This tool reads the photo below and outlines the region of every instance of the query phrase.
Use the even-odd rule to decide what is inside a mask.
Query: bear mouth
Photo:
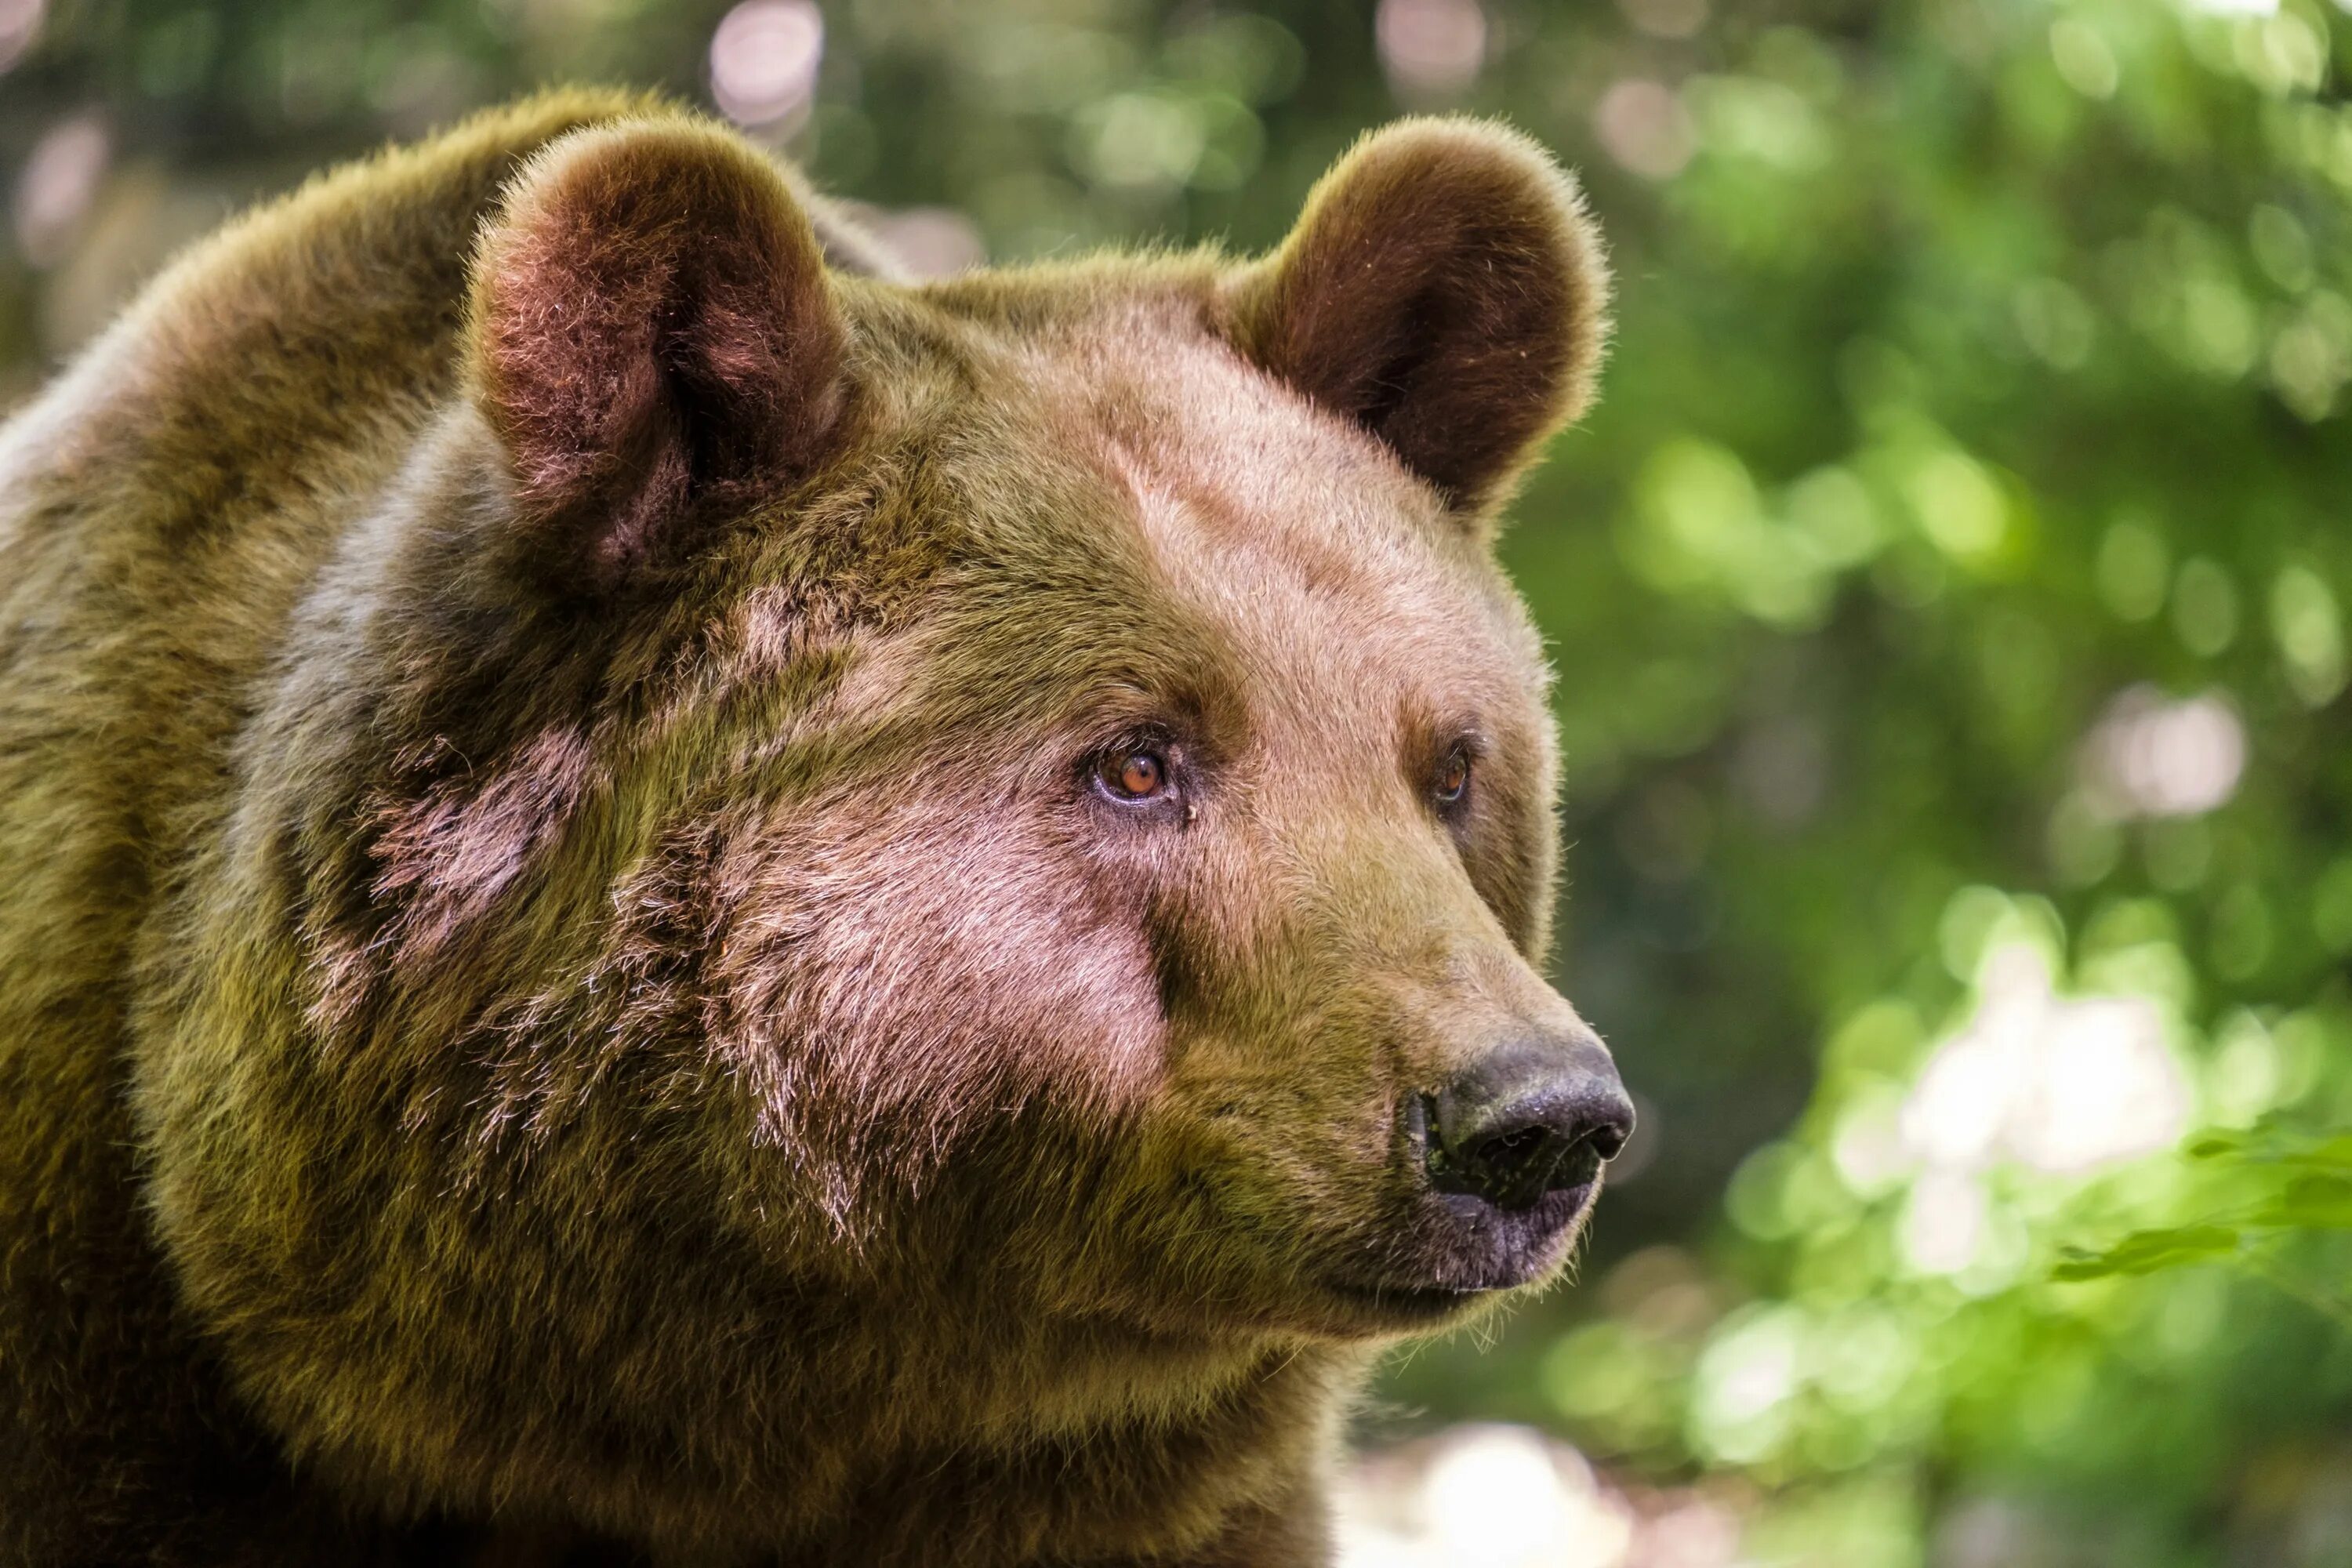
[[[1432,1188],[1420,1194],[1398,1232],[1382,1277],[1332,1279],[1327,1287],[1340,1300],[1401,1326],[1433,1323],[1551,1278],[1567,1258],[1597,1196],[1600,1183],[1597,1173],[1591,1180],[1551,1191],[1526,1207],[1506,1208],[1468,1194]]]

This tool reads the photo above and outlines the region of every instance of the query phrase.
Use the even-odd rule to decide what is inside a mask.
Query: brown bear
[[[540,98],[312,183],[186,255],[0,437],[0,1553],[5,1563],[1312,1564],[1328,1557],[1321,1482],[1349,1395],[1379,1346],[1457,1323],[1557,1274],[1632,1115],[1602,1045],[1539,975],[1552,893],[1554,764],[1540,642],[1493,558],[1496,511],[1534,449],[1585,404],[1604,331],[1604,271],[1571,183],[1529,142],[1486,123],[1423,119],[1370,135],[1326,179],[1274,255],[1120,254],[910,284],[751,143],[659,100],[577,92]]]

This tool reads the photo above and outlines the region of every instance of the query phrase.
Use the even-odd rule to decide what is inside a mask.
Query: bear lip
[[[1341,1279],[1326,1281],[1328,1290],[1355,1306],[1372,1308],[1390,1319],[1427,1323],[1517,1289],[1539,1285],[1552,1277],[1594,1205],[1600,1183],[1596,1178],[1548,1194],[1528,1209],[1505,1209],[1468,1194],[1426,1190],[1421,1196],[1409,1226],[1414,1244],[1387,1279]]]

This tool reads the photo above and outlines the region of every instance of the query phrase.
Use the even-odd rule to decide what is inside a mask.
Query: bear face
[[[519,174],[478,256],[462,383],[313,589],[236,757],[234,799],[173,905],[135,1086],[159,1235],[251,1400],[319,1467],[404,1507],[513,1500],[638,1534],[761,1541],[853,1511],[875,1467],[1220,1412],[1277,1363],[1444,1326],[1557,1270],[1631,1117],[1599,1041],[1538,974],[1551,897],[1553,751],[1539,640],[1492,558],[1491,516],[1520,463],[1587,395],[1604,302],[1596,251],[1564,179],[1527,143],[1483,126],[1411,124],[1368,142],[1319,188],[1292,241],[1266,261],[1118,258],[913,287],[830,273],[783,180],[739,141],[658,118],[569,136]]]

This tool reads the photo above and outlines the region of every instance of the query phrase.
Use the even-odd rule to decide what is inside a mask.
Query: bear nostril
[[[1531,1207],[1548,1193],[1586,1184],[1595,1178],[1604,1159],[1597,1135],[1536,1121],[1486,1137],[1469,1147],[1457,1163],[1463,1188],[1505,1209]]]
[[[1624,1123],[1604,1122],[1597,1125],[1590,1135],[1590,1139],[1600,1159],[1604,1162],[1614,1159],[1622,1150],[1630,1136],[1631,1125],[1630,1121]]]
[[[1548,1146],[1555,1140],[1549,1129],[1537,1124],[1495,1136],[1485,1141],[1474,1149],[1472,1157],[1479,1163],[1500,1168],[1513,1167],[1550,1153]]]

